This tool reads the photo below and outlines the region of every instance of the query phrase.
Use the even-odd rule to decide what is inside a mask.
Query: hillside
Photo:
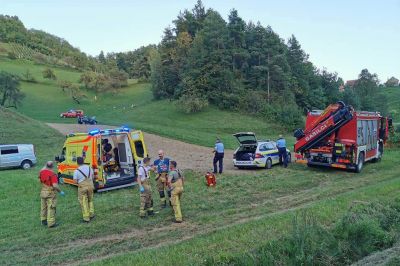
[[[388,104],[389,113],[390,113],[393,119],[394,123],[399,124],[400,124],[400,87],[392,87],[388,88],[383,88],[383,92],[386,96]]]
[[[74,102],[68,92],[63,92],[61,88],[57,85],[57,81],[44,80],[41,73],[47,66],[35,64],[26,60],[11,60],[0,56],[0,69],[20,75],[29,70],[36,79],[37,83],[22,82],[22,91],[27,95],[18,111],[30,117],[46,122],[76,123],[76,119],[60,119],[59,114],[72,108],[83,109],[87,115],[96,117],[100,123],[119,126],[125,124],[153,133],[191,143],[207,146],[212,146],[216,136],[220,136],[229,148],[235,148],[237,144],[231,134],[242,131],[254,131],[259,137],[276,139],[279,134],[285,131],[278,123],[268,123],[261,119],[235,112],[221,111],[214,107],[209,107],[202,112],[194,114],[186,114],[177,109],[176,104],[167,100],[153,101],[149,83],[138,83],[132,80],[127,88],[123,88],[117,93],[107,93],[97,97],[96,102],[92,92],[84,90],[81,92],[86,96],[80,105]],[[53,68],[58,79],[70,81],[77,84],[81,73],[61,68]],[[292,144],[294,139],[289,139]],[[291,132],[287,136],[291,138]]]
[[[207,189],[201,176],[195,173],[186,172],[185,192],[183,198],[183,211],[186,222],[179,227],[171,226],[169,210],[159,210],[158,200],[154,203],[158,212],[154,218],[143,220],[138,217],[139,192],[134,188],[120,190],[95,195],[96,218],[91,225],[80,224],[80,210],[75,187],[61,185],[67,196],[58,199],[57,218],[61,225],[50,232],[41,226],[39,220],[39,185],[37,181],[37,173],[44,161],[58,153],[64,138],[41,123],[9,110],[0,109],[0,129],[8,143],[30,142],[36,145],[40,161],[38,166],[28,171],[16,170],[2,170],[0,177],[0,218],[3,222],[0,238],[6,240],[0,242],[0,265],[86,264],[94,262],[99,265],[164,264],[231,264],[256,263],[245,255],[250,254],[256,258],[268,251],[275,255],[268,258],[271,263],[285,264],[284,258],[292,258],[276,253],[286,248],[283,240],[293,234],[294,217],[308,215],[327,228],[331,226],[357,202],[368,202],[372,201],[391,202],[397,197],[400,185],[396,163],[400,158],[397,150],[388,150],[382,163],[367,164],[362,175],[342,171],[309,169],[301,165],[291,165],[289,169],[276,167],[269,171],[260,171],[240,176],[221,176],[215,189]],[[380,242],[379,235],[374,236]],[[18,200],[14,199],[18,192]]]

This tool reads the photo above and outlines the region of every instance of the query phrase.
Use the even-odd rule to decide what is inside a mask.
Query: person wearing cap
[[[77,157],[77,161],[78,167],[75,171],[73,175],[73,179],[78,185],[78,199],[80,203],[82,211],[83,222],[88,223],[95,217],[93,197],[94,197],[94,187],[93,180],[94,172],[92,168],[88,165],[84,164],[84,157]]]
[[[213,173],[216,174],[217,174],[217,163],[219,163],[219,172],[221,175],[223,171],[223,167],[224,149],[224,145],[218,137],[216,140],[216,143],[213,151],[214,155],[213,164],[214,169]]]
[[[155,160],[153,166],[153,170],[155,171],[156,175],[157,188],[159,193],[161,203],[161,207],[164,208],[166,207],[166,199],[165,192],[167,192],[170,200],[171,196],[167,188],[166,184],[170,165],[169,166],[170,160],[170,159],[165,157],[164,155],[164,151],[159,149],[158,153],[159,159]],[[170,204],[171,206],[171,201]]]
[[[168,184],[169,191],[171,191],[171,202],[174,212],[175,219],[174,222],[179,223],[183,221],[182,217],[181,206],[181,199],[183,192],[184,178],[180,171],[177,168],[177,164],[175,161],[171,161],[170,164],[170,172],[169,172],[167,184]]]
[[[286,168],[288,164],[287,163],[287,154],[286,145],[286,141],[281,134],[276,142],[276,144],[278,149],[279,155],[279,161],[281,165],[283,162],[283,166]]]
[[[41,221],[42,225],[47,225],[50,229],[57,226],[55,218],[56,211],[57,199],[56,192],[60,193],[63,197],[66,194],[58,187],[58,178],[57,174],[53,170],[54,165],[52,161],[48,161],[44,167],[41,170],[39,174],[39,181],[41,182],[42,186],[40,194],[41,202]]]
[[[150,216],[154,215],[153,205],[152,192],[150,181],[150,176],[151,166],[149,166],[150,162],[150,158],[147,157],[143,159],[143,165],[140,165],[138,171],[138,175],[137,182],[139,187],[140,193],[140,207],[139,216],[142,218],[146,217],[146,214]]]

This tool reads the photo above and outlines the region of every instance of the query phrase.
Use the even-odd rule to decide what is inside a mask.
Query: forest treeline
[[[261,116],[271,120],[276,120],[289,127],[294,127],[302,123],[302,115],[308,110],[316,108],[321,109],[331,103],[342,100],[358,109],[387,112],[385,97],[379,93],[379,78],[366,69],[362,70],[356,82],[350,87],[345,87],[343,81],[336,72],[330,72],[326,69],[318,69],[311,61],[293,34],[287,41],[282,38],[269,26],[264,26],[259,23],[247,22],[240,17],[237,10],[232,9],[226,22],[216,10],[204,8],[203,3],[199,0],[192,9],[180,12],[170,27],[166,27],[160,44],[141,47],[133,51],[121,53],[101,53],[97,56],[89,56],[72,46],[65,40],[42,31],[26,29],[23,24],[17,17],[0,15],[0,42],[14,43],[33,50],[33,60],[38,63],[49,64],[43,58],[54,58],[70,67],[83,71],[80,81],[86,89],[94,89],[98,94],[109,89],[126,86],[128,78],[151,82],[154,98],[175,100],[179,108],[188,113],[201,111],[210,104],[222,109],[236,110]],[[10,54],[9,58],[18,58],[17,55]]]
[[[245,22],[239,15],[237,10],[232,9],[226,22],[219,13],[212,9],[206,9],[199,0],[192,10],[185,10],[173,21],[172,26],[165,29],[163,38],[151,60],[151,75],[154,97],[158,99],[167,98],[177,99],[180,107],[189,112],[196,112],[210,104],[226,109],[240,110],[277,120],[289,126],[301,123],[301,118],[305,111],[315,108],[321,109],[330,103],[342,100],[360,109],[369,110],[385,109],[384,97],[378,93],[379,80],[376,75],[365,69],[360,73],[359,78],[352,88],[343,88],[344,82],[336,73],[329,72],[325,69],[319,69],[312,63],[293,34],[286,43],[270,26],[264,27],[259,23]]]

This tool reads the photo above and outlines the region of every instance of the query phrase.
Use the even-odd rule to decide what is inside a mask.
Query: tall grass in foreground
[[[248,253],[229,257],[217,258],[213,257],[207,260],[207,265],[345,265],[350,264],[374,252],[389,248],[399,239],[400,231],[400,198],[389,203],[369,202],[354,202],[347,212],[330,228],[325,227],[319,223],[312,212],[306,210],[301,212],[293,217],[291,228],[287,234],[276,240],[271,241],[266,244],[259,247]],[[390,262],[395,266],[396,260],[392,259]]]

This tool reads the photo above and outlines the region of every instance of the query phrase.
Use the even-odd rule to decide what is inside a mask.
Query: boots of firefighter
[[[171,191],[172,190],[168,189],[168,193],[167,191],[169,202],[169,206],[172,207],[171,196]]]
[[[153,201],[151,198],[150,205],[147,210],[147,213],[149,216],[153,216],[154,214],[153,205]]]
[[[161,208],[166,208],[166,201],[164,189],[163,191],[159,191],[161,206]]]
[[[146,209],[145,211],[144,207],[140,207],[139,215],[141,218],[145,218],[146,216]]]

